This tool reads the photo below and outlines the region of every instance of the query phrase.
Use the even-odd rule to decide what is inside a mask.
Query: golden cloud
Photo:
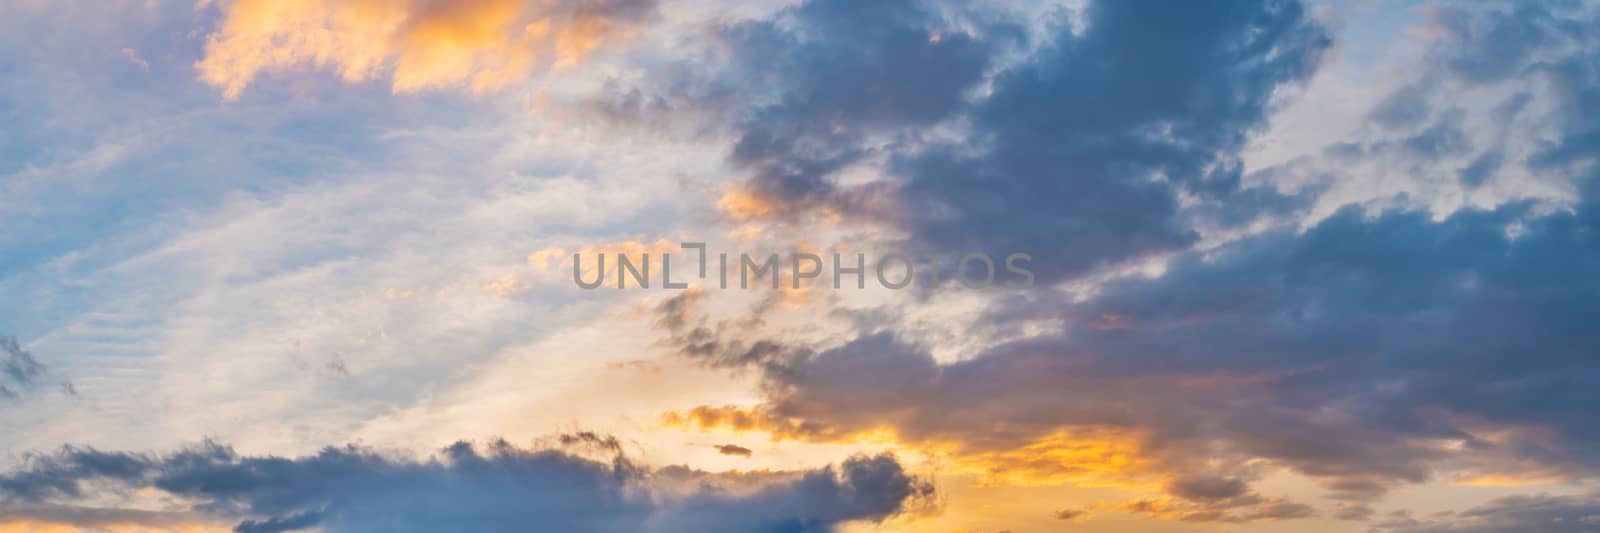
[[[466,86],[475,92],[493,91],[532,75],[541,68],[559,68],[577,64],[606,43],[627,39],[654,6],[647,0],[234,0],[220,4],[224,19],[206,41],[203,59],[195,64],[201,80],[222,89],[224,100],[235,100],[259,74],[303,68],[334,69],[344,81],[354,83],[389,74],[395,93]]]

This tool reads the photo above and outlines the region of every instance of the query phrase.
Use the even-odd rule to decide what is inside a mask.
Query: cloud
[[[1537,54],[1550,45],[1558,43],[1565,34],[1583,33],[1582,27],[1570,26],[1567,16],[1573,6],[1548,6],[1512,3],[1474,11],[1446,5],[1432,6],[1425,9],[1434,36],[1444,42],[1440,49],[1447,51],[1441,61],[1454,77],[1468,83],[1479,84],[1498,82],[1526,74]]]
[[[1275,498],[1264,497],[1252,490],[1247,479],[1225,477],[1209,473],[1183,474],[1167,483],[1166,492],[1171,496],[1166,498],[1137,500],[1119,505],[1119,509],[1158,518],[1188,522],[1222,522],[1241,523],[1298,519],[1314,516],[1315,510],[1310,506]]]
[[[1403,127],[1416,124],[1426,119],[1430,114],[1431,99],[1427,97],[1437,87],[1426,87],[1418,85],[1409,85],[1396,90],[1378,104],[1369,114],[1370,119],[1388,127]]]
[[[1369,506],[1357,504],[1350,504],[1346,503],[1339,506],[1333,514],[1333,517],[1339,520],[1352,521],[1367,521],[1377,512]]]
[[[853,339],[814,344],[770,332],[703,326],[716,320],[681,320],[668,345],[711,366],[757,369],[764,378],[762,402],[744,406],[702,406],[666,415],[671,425],[766,432],[778,439],[848,442],[883,437],[1013,481],[1159,485],[1166,495],[1123,504],[1122,510],[1175,520],[1235,522],[1305,518],[1313,508],[1256,492],[1263,471],[1288,471],[1317,481],[1339,505],[1337,518],[1366,519],[1371,504],[1397,486],[1435,481],[1548,479],[1557,471],[1568,481],[1600,474],[1600,427],[1583,407],[1599,401],[1600,380],[1589,354],[1600,353],[1600,338],[1583,318],[1600,314],[1600,288],[1592,274],[1600,260],[1600,135],[1600,81],[1593,58],[1595,12],[1519,6],[1510,13],[1552,30],[1509,71],[1539,73],[1537,84],[1514,83],[1493,109],[1431,111],[1448,95],[1413,91],[1378,104],[1390,125],[1329,153],[1329,157],[1435,166],[1479,150],[1463,131],[1474,121],[1519,122],[1494,133],[1534,147],[1497,162],[1577,191],[1556,206],[1520,197],[1439,214],[1384,200],[1335,210],[1324,218],[1275,227],[1202,248],[1182,232],[1175,190],[1225,203],[1249,198],[1207,173],[1261,121],[1273,88],[1304,75],[1322,42],[1302,36],[1245,47],[1282,63],[1229,56],[1238,41],[1211,34],[1244,31],[1262,39],[1308,23],[1293,5],[1271,4],[1245,22],[1214,22],[1199,14],[1172,25],[1196,24],[1187,50],[1217,50],[1240,85],[1218,93],[1245,95],[1227,106],[1172,109],[1131,88],[1133,105],[1080,109],[1123,78],[1110,65],[1103,80],[1064,83],[1093,60],[996,76],[993,93],[977,105],[979,124],[1013,95],[1015,136],[971,157],[956,148],[924,152],[932,171],[968,188],[929,189],[925,199],[948,198],[949,209],[929,209],[957,227],[913,235],[930,246],[1056,243],[1058,273],[1080,272],[1106,260],[1166,252],[1160,273],[1098,279],[1074,302],[1054,292],[998,300],[972,320],[988,324],[1057,318],[1065,330],[1001,343],[959,360],[942,360],[889,320],[866,320]],[[1097,36],[1097,25],[1140,27],[1112,6],[1091,5],[1084,32],[1061,38],[1064,58],[1090,50],[1140,50],[1139,31]],[[1024,174],[984,173],[1015,168],[1001,154],[1023,161],[1100,161],[1117,170],[1042,190]],[[1489,84],[1491,75],[1459,71],[1455,53],[1471,46],[1444,40],[1421,76],[1463,76],[1451,83]],[[1100,205],[1135,232],[1101,234],[1114,249],[1077,248],[1097,234],[1070,231],[1072,221],[1089,222]],[[1112,189],[1071,189],[1147,164],[1177,186],[1119,183]],[[1164,120],[1172,110],[1175,130],[1219,126],[1170,138],[1145,136],[1137,125]],[[1175,78],[1148,91],[1199,91],[1230,78],[1202,81]],[[1123,203],[1118,191],[1148,191],[1155,204]],[[1088,206],[1050,196],[1070,189]],[[1508,13],[1492,9],[1470,16],[1498,20]],[[902,192],[937,184],[913,178]],[[1057,117],[1047,104],[1079,112]],[[1139,164],[1120,165],[1121,148]]]
[[[1375,524],[1373,531],[1381,533],[1497,533],[1511,531],[1538,531],[1544,533],[1591,533],[1600,530],[1600,498],[1594,495],[1562,496],[1539,494],[1502,497],[1487,503],[1453,515],[1431,520],[1418,520],[1409,516],[1400,516]]]
[[[1198,502],[1167,498],[1137,500],[1118,505],[1119,510],[1165,520],[1195,523],[1239,523],[1268,522],[1308,518],[1315,515],[1314,509],[1308,505],[1290,502],[1279,499],[1269,499],[1253,496],[1249,498],[1216,502]]]
[[[1074,522],[1084,520],[1092,515],[1091,511],[1080,509],[1072,509],[1058,509],[1053,515],[1056,519],[1070,522]]]
[[[1246,495],[1249,490],[1249,485],[1245,480],[1234,478],[1229,478],[1205,475],[1180,477],[1169,484],[1168,491],[1172,494],[1186,499],[1198,501],[1220,501],[1238,498]]]
[[[38,532],[61,531],[84,531],[124,533],[159,531],[174,532],[209,532],[228,531],[228,527],[220,523],[209,521],[196,513],[152,510],[107,508],[41,504],[10,504],[0,503],[0,531]]]
[[[139,55],[138,51],[132,48],[127,48],[125,47],[120,49],[119,53],[123,55],[129,62],[144,71],[150,71],[150,63]]]
[[[320,0],[286,3],[269,0],[234,0],[217,3],[224,15],[216,31],[207,37],[204,56],[196,65],[201,80],[222,89],[225,100],[235,100],[259,75],[309,67],[333,69],[344,81],[353,83],[389,75],[394,92],[465,87],[477,92],[492,91],[529,78],[540,68],[573,65],[603,46],[624,38],[654,12],[654,0],[566,0],[547,2],[519,0],[458,1],[400,0]]]
[[[715,449],[721,454],[730,456],[749,457],[753,456],[753,451],[748,448],[731,444],[725,444],[721,445],[715,445]]]
[[[13,387],[28,388],[41,379],[46,370],[45,366],[37,361],[31,353],[21,347],[15,337],[0,336],[0,352],[4,352],[4,359],[0,359],[0,397],[16,398],[20,392]]]
[[[1033,253],[1042,281],[1055,281],[1109,264],[1182,249],[1199,239],[1179,207],[1180,195],[1223,202],[1239,191],[1237,154],[1249,134],[1264,125],[1275,90],[1309,76],[1331,40],[1298,2],[1249,2],[1221,10],[1176,5],[1153,11],[1119,2],[1093,2],[1082,11],[1082,24],[1057,23],[1048,34],[1028,35],[1021,25],[993,15],[938,9],[933,3],[908,0],[869,3],[811,0],[770,19],[736,25],[723,32],[733,50],[731,73],[771,84],[741,87],[757,105],[732,105],[738,124],[730,161],[750,177],[721,200],[730,215],[784,220],[815,214],[885,225],[911,234],[907,246],[919,251],[984,251],[1000,257],[1013,252]],[[883,177],[863,183],[844,183],[841,176],[862,165]]]
[[[558,437],[553,448],[521,448],[500,440],[478,445],[460,442],[423,461],[352,446],[325,449],[315,455],[293,458],[243,455],[214,442],[166,455],[114,453],[70,446],[54,454],[32,456],[20,467],[0,476],[0,509],[9,515],[47,518],[56,523],[91,524],[114,514],[119,520],[157,525],[168,517],[237,520],[236,532],[277,532],[315,528],[325,531],[437,531],[442,529],[515,530],[534,522],[561,531],[701,532],[712,526],[741,531],[830,531],[846,521],[886,519],[931,496],[931,486],[907,474],[892,456],[856,456],[834,467],[808,471],[767,473],[732,484],[713,474],[676,467],[659,471],[636,464],[621,454],[617,440],[586,433]],[[115,509],[92,509],[62,505],[95,494],[127,494],[148,487],[189,504],[160,513]]]
[[[1036,274],[1045,282],[1156,253],[1185,249],[1199,237],[1178,205],[1180,195],[1203,201],[1240,202],[1237,154],[1249,134],[1264,126],[1275,91],[1310,75],[1331,40],[1299,2],[1246,2],[1220,10],[1189,4],[1150,11],[1131,3],[1093,2],[1085,10],[1081,34],[1063,27],[1035,57],[995,76],[992,92],[972,109],[973,138],[961,143],[981,147],[975,152],[956,145],[935,147],[897,158],[892,168],[907,181],[900,195],[908,203],[898,222],[924,248],[946,252],[980,250],[1002,255],[1018,251],[1033,254]]]
[[[952,456],[951,464],[1001,482],[1129,484],[1165,493],[1125,509],[1169,519],[1231,522],[1306,517],[1308,507],[1263,493],[1262,472],[1283,469],[1310,477],[1340,500],[1338,518],[1370,518],[1370,504],[1397,485],[1437,480],[1569,479],[1593,474],[1599,433],[1579,406],[1593,404],[1595,338],[1580,317],[1595,315],[1595,62],[1592,19],[1568,21],[1572,6],[1535,4],[1439,11],[1437,45],[1393,114],[1351,112],[1385,126],[1314,157],[1341,181],[1356,182],[1368,166],[1439,169],[1474,191],[1479,207],[1453,212],[1414,210],[1382,188],[1379,202],[1236,235],[1233,243],[1206,242],[1197,219],[1213,215],[1236,227],[1304,208],[1321,192],[1289,196],[1270,187],[1292,171],[1242,168],[1237,153],[1288,88],[1306,77],[1327,42],[1306,8],[1294,3],[1237,4],[1230,19],[1176,10],[1131,14],[1126,4],[1096,3],[1038,35],[931,2],[811,2],[784,10],[774,19],[729,23],[714,32],[734,58],[735,87],[728,160],[747,180],[728,189],[724,207],[734,217],[776,218],[839,214],[905,231],[911,248],[1044,249],[1045,281],[1076,280],[1072,296],[1046,289],[991,299],[968,320],[1001,328],[1027,320],[1063,324],[1025,340],[966,338],[976,352],[951,359],[917,332],[887,321],[861,320],[859,333],[812,344],[741,321],[705,321],[683,308],[661,309],[671,349],[712,366],[761,376],[760,400],[732,406],[698,398],[669,418],[684,427],[760,430],[777,438],[834,442],[873,438]],[[236,265],[184,276],[232,289],[236,279],[268,279],[249,291],[179,292],[184,311],[147,337],[170,343],[172,367],[190,376],[281,376],[248,343],[206,344],[203,339],[321,334],[316,328],[261,328],[263,315],[339,330],[361,321],[319,318],[351,301],[329,287],[414,282],[421,268],[491,245],[459,235],[487,229],[452,217],[416,223],[446,235],[333,222],[337,232],[284,223],[371,211],[365,201],[303,211],[287,199],[281,216],[206,238],[250,246],[207,248],[181,265]],[[298,3],[323,14],[281,13],[270,29],[227,31],[255,2],[222,3],[223,25],[212,38],[224,91],[291,68],[327,68],[349,79],[388,78],[397,92],[459,86],[486,91],[525,67],[510,49],[544,13],[493,11],[499,4],[432,3],[392,23],[344,22],[347,4]],[[250,404],[243,426],[275,437],[300,421],[279,404],[337,413],[310,422],[334,427],[390,410],[411,395],[370,389],[332,398],[295,387]],[[414,359],[417,341],[448,337],[450,354],[499,353],[522,319],[493,309],[509,325],[495,328],[397,328],[423,332],[349,362],[360,371],[396,359],[407,369],[377,382],[415,384],[455,375]],[[350,503],[319,488],[309,498],[267,513],[259,496],[181,495],[224,504],[226,521],[257,531],[336,522],[377,496]],[[523,160],[461,175],[516,175],[520,179],[425,188],[384,175],[370,180],[374,204],[410,220],[421,209],[391,209],[395,201],[522,185]],[[713,523],[711,517],[768,525],[786,519],[726,513],[749,501],[732,492],[646,506],[659,524]],[[236,378],[174,389],[156,378],[129,401],[177,397],[161,417],[238,395]],[[465,465],[446,453],[432,463],[339,449],[339,457],[376,457],[373,470],[455,474]],[[1508,175],[1527,174],[1570,197],[1550,203],[1492,196]],[[1100,268],[1159,255],[1164,259],[1158,274],[1087,276]],[[466,300],[445,306],[410,323],[462,324],[454,315],[487,307]],[[120,480],[114,456],[77,466],[81,479]],[[427,213],[456,212],[527,230],[465,202],[450,201]],[[227,63],[226,46],[283,53],[270,61]],[[332,137],[362,140],[418,124],[383,122]],[[361,261],[396,243],[422,257],[402,263]],[[440,138],[371,157],[477,144]],[[240,299],[283,304],[271,314],[233,315]],[[278,130],[363,121],[291,116]],[[281,463],[238,455],[215,463],[269,471]],[[407,306],[343,309],[358,318],[417,312]],[[542,278],[514,278],[485,288],[513,296]],[[261,157],[277,175],[277,153],[300,153],[318,143],[292,143]],[[1503,102],[1504,115],[1457,108],[1470,101]],[[336,166],[298,160],[288,169],[369,167],[339,159]],[[40,477],[43,498],[71,499],[96,492],[60,493]],[[573,196],[561,190],[562,205],[516,210],[565,214]],[[165,309],[140,307],[112,318],[166,316]],[[196,416],[154,427],[215,427]],[[493,449],[472,447],[478,462],[505,463]],[[325,283],[296,282],[331,268],[343,273]],[[770,496],[779,504],[799,500],[797,488]],[[548,314],[593,317],[588,307]],[[845,484],[839,468],[818,484]],[[559,62],[546,52],[526,68]],[[111,277],[130,288],[149,278]],[[840,509],[883,509],[866,500]],[[171,55],[138,43],[150,58]],[[299,237],[284,247],[282,226]],[[373,231],[403,238],[374,242]]]
[[[753,174],[746,186],[723,198],[724,208],[741,217],[794,217],[798,210],[822,207],[843,198],[834,194],[828,176],[870,154],[869,140],[880,134],[898,135],[937,123],[965,109],[967,92],[982,80],[999,43],[958,29],[929,3],[913,0],[896,0],[863,3],[844,0],[810,0],[767,20],[747,22],[724,28],[720,34],[733,54],[732,74],[758,81],[744,90],[755,98],[771,92],[770,104],[756,106],[738,114],[737,138],[730,156],[730,163]]]
[[[1436,223],[1423,213],[1397,212],[1371,218],[1349,209],[1302,233],[1278,232],[1216,250],[1180,255],[1160,278],[1111,282],[1090,302],[1036,310],[1063,313],[1072,325],[1066,333],[1001,344],[970,359],[942,364],[925,350],[884,333],[860,337],[836,348],[811,352],[767,340],[771,349],[691,352],[718,366],[735,362],[763,370],[766,402],[752,409],[696,408],[679,416],[690,425],[755,429],[783,437],[831,441],[888,429],[903,443],[957,450],[967,458],[1030,457],[1026,463],[990,462],[999,471],[1019,465],[1036,477],[1089,480],[1150,478],[1235,468],[1257,459],[1319,479],[1338,498],[1367,501],[1399,483],[1426,482],[1439,468],[1481,474],[1524,471],[1537,464],[1579,465],[1592,472],[1600,431],[1583,409],[1598,399],[1586,355],[1600,349],[1600,341],[1580,318],[1600,313],[1600,294],[1588,266],[1600,252],[1589,234],[1600,230],[1593,206],[1572,214],[1533,216],[1523,205],[1491,211],[1464,211]],[[1169,492],[1193,500],[1228,499],[1246,490],[1239,478],[1186,476],[1168,484]],[[1106,453],[1075,455],[1067,451],[1090,442],[1106,442]],[[1125,317],[1116,328],[1098,328],[1104,316]]]

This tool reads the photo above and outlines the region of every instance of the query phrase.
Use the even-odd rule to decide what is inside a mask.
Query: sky
[[[1600,284],[1600,2],[1223,1],[849,0],[6,0],[0,3],[0,532],[952,532],[1600,533]],[[775,256],[776,269],[742,281],[743,264]],[[621,259],[646,271],[639,281],[618,272]]]

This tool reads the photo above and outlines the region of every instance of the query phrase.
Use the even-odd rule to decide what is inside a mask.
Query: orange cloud
[[[1571,469],[1560,465],[1547,465],[1532,461],[1517,461],[1510,465],[1499,465],[1499,471],[1464,471],[1452,483],[1459,486],[1480,487],[1522,487],[1560,484],[1573,482],[1575,477]]]
[[[766,218],[774,215],[778,208],[773,202],[752,192],[745,187],[738,185],[727,185],[717,203],[717,208],[732,220],[741,221]]]
[[[609,278],[615,282],[619,273],[618,256],[628,256],[632,261],[642,263],[646,256],[653,256],[658,273],[664,253],[681,253],[681,245],[660,238],[653,242],[636,239],[581,247],[572,255],[562,253],[558,255],[541,250],[529,255],[529,261],[537,270],[564,273],[569,272],[575,255],[581,257],[581,278],[587,280],[599,276],[598,270],[601,254],[610,257],[607,270]],[[555,269],[550,268],[553,260],[556,264]],[[566,284],[571,282],[565,278],[561,278]]]
[[[570,277],[573,254],[560,247],[549,247],[529,253],[526,257],[528,270],[508,273],[486,282],[482,286],[483,291],[498,298],[509,298],[542,283],[572,283]],[[635,262],[642,262],[646,255],[652,256],[659,270],[663,254],[681,253],[681,245],[660,238],[653,242],[638,239],[586,246],[576,249],[575,253],[583,258],[580,276],[585,280],[597,277],[598,255],[610,256],[608,270],[611,281],[616,279],[617,256],[625,255]]]
[[[1315,516],[1315,510],[1309,506],[1278,498],[1266,498],[1254,495],[1236,501],[1222,502],[1196,502],[1170,497],[1140,499],[1120,504],[1114,507],[1118,510],[1162,520],[1195,523],[1238,523],[1271,522],[1300,519]]]
[[[86,531],[96,531],[112,533],[219,533],[231,531],[231,527],[219,524],[212,524],[197,522],[171,522],[157,521],[149,523],[143,523],[135,521],[92,521],[80,522],[14,517],[0,517],[0,533],[70,533]]]
[[[220,5],[224,20],[206,40],[204,58],[195,65],[202,81],[222,89],[224,100],[235,100],[259,74],[309,67],[335,70],[344,81],[354,83],[390,74],[395,93],[466,86],[476,92],[493,91],[530,76],[543,67],[573,66],[608,42],[626,39],[653,6],[644,0],[234,0]]]
[[[705,431],[722,429],[739,432],[752,431],[762,431],[772,433],[775,438],[795,437],[795,433],[789,424],[752,409],[747,409],[729,405],[720,407],[701,405],[686,411],[669,411],[661,416],[663,425],[668,428],[700,430]]]
[[[1021,446],[990,450],[947,445],[948,453],[957,464],[988,479],[1026,485],[1052,485],[1069,483],[1092,486],[1150,487],[1162,475],[1159,462],[1143,453],[1140,439],[1122,432],[1087,429],[1083,430],[1064,430],[1037,438]]]
[[[743,408],[731,405],[717,407],[701,405],[686,411],[671,411],[661,415],[662,426],[666,428],[699,431],[759,432],[768,434],[773,440],[782,441],[838,442],[870,442],[887,443],[893,440],[880,431],[843,432],[798,420],[778,417],[759,409]]]
[[[990,481],[1026,485],[1051,485],[1068,483],[1091,486],[1110,486],[1154,488],[1165,475],[1160,461],[1143,453],[1142,441],[1137,435],[1104,429],[1061,430],[1016,446],[981,447],[966,443],[931,440],[907,440],[891,427],[881,427],[863,431],[845,431],[802,420],[776,416],[763,410],[730,406],[699,406],[688,410],[663,413],[661,419],[663,427],[695,431],[765,432],[774,440],[857,444],[868,443],[902,449],[942,459],[962,471],[979,475]]]

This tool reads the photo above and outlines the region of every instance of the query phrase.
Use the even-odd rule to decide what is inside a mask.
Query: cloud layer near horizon
[[[460,442],[423,461],[354,446],[332,447],[307,457],[246,456],[213,442],[169,454],[130,454],[69,447],[53,454],[35,455],[15,470],[0,474],[0,525],[29,522],[89,527],[121,517],[124,521],[162,527],[153,517],[186,517],[189,522],[236,520],[237,533],[265,533],[314,529],[331,532],[516,531],[536,524],[542,529],[577,532],[698,532],[714,530],[761,532],[827,532],[850,520],[880,520],[931,502],[932,487],[909,475],[892,455],[854,457],[837,466],[802,472],[712,474],[682,467],[650,468],[626,458],[615,439],[582,432],[554,438],[550,448],[521,448],[501,440],[478,445]],[[143,494],[152,490],[171,497],[166,509],[108,508],[90,509],[70,506],[95,496]]]

